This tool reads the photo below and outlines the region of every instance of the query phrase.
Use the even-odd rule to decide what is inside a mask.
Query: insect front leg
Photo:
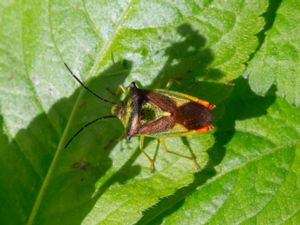
[[[190,91],[191,89],[195,87],[196,84],[197,86],[197,82],[193,82],[193,84],[189,86],[185,84],[182,82],[183,78],[179,78],[181,77],[177,78],[173,78],[168,81],[166,85],[165,89],[169,90],[173,85],[175,83],[179,86],[180,86],[186,90]]]
[[[140,136],[140,140],[139,147],[142,153],[146,156],[150,163],[150,172],[153,173],[155,168],[154,165],[155,161],[153,157],[153,160],[144,150],[144,136]]]
[[[119,86],[118,84],[117,92],[116,90],[117,94],[121,91],[124,95],[128,95],[128,90],[124,85],[120,84]]]
[[[179,81],[175,79],[170,79],[167,83],[165,89],[169,90],[174,83],[175,81],[176,83],[181,85],[180,81]]]
[[[116,97],[120,94],[118,93],[123,93],[125,96],[128,95],[128,90],[121,84],[119,85],[118,86],[116,90],[112,90],[108,88],[105,89],[112,95]]]
[[[187,156],[176,152],[172,151],[169,150],[166,144],[165,139],[161,138],[159,140],[163,147],[165,151],[165,152],[176,155],[180,157],[182,157],[192,161],[197,171],[200,170],[200,166],[197,161],[195,156],[192,153],[191,156]]]

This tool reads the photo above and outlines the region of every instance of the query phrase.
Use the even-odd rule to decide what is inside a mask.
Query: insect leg
[[[169,90],[174,83],[174,82],[178,84],[178,85],[182,85],[182,83],[178,80],[174,79],[170,79],[167,83],[165,89]]]
[[[172,151],[169,150],[166,144],[165,139],[161,138],[160,139],[159,138],[160,142],[162,145],[165,151],[165,152],[176,155],[180,157],[182,157],[192,161],[196,169],[196,170],[200,170],[200,166],[197,162],[196,158],[192,153],[191,156],[187,156],[176,152]]]
[[[165,89],[169,90],[173,84],[174,83],[174,79],[170,79],[167,83]]]
[[[128,95],[128,91],[124,86],[120,84],[120,86],[119,84],[116,90],[112,90],[108,88],[105,89],[112,95],[116,97],[118,96],[121,91],[125,96]]]
[[[155,160],[150,157],[144,150],[144,136],[140,136],[140,143],[139,147],[142,153],[146,156],[150,163],[150,172],[153,173],[155,168],[154,165]]]
[[[183,83],[182,81],[183,79],[179,77],[179,78],[170,79],[167,83],[165,89],[169,90],[172,86],[175,83],[180,86],[184,88],[184,89],[188,91],[192,90],[197,84],[195,80],[195,82],[193,82],[193,84],[189,86]]]
[[[167,83],[165,89],[169,90],[172,86],[174,83],[175,83],[180,86],[181,86],[186,89],[188,89],[188,87],[182,83],[184,82],[180,81],[183,79],[181,78],[172,78],[174,79],[170,79]]]
[[[119,86],[118,84],[117,92],[121,91],[123,94],[128,95],[128,91],[121,83]]]

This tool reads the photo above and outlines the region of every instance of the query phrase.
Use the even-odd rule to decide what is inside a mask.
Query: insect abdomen
[[[198,104],[194,102],[191,101],[179,107],[175,116],[175,120],[176,122],[181,124],[189,130],[196,130],[209,124],[212,118],[212,116],[210,110],[202,105]]]

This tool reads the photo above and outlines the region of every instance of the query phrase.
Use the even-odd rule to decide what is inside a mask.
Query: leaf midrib
[[[85,89],[82,89],[79,94],[73,107],[68,121],[61,137],[57,148],[46,175],[44,180],[39,190],[26,224],[27,225],[32,225],[35,219],[41,203],[47,187],[49,183],[51,176],[56,165],[61,152],[63,149],[63,145],[65,142],[67,134],[73,120],[76,110],[83,95]],[[112,44],[120,31],[123,24],[127,17],[129,12],[136,0],[132,0],[128,5],[121,16],[116,25],[116,29],[111,35],[107,42],[105,42],[99,53],[96,57],[95,62],[90,72],[89,71],[90,76],[94,76],[97,72],[101,63],[108,52]],[[61,53],[57,47],[58,54],[64,63]],[[50,18],[51,11],[48,6],[48,13]],[[47,5],[50,6],[50,0]],[[49,19],[49,25],[52,23]],[[56,46],[54,39],[53,40],[52,40]],[[23,22],[22,25],[23,27]]]

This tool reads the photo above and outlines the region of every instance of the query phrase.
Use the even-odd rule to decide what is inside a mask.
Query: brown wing
[[[167,96],[162,95],[151,91],[145,91],[145,96],[147,99],[149,101],[154,104],[158,107],[163,111],[168,112],[172,114],[175,114],[177,110],[176,102]]]
[[[154,134],[162,132],[167,131],[175,126],[176,123],[173,117],[171,116],[163,116],[158,119],[147,123],[141,126],[137,133],[138,134],[143,134],[145,135],[150,134]]]

